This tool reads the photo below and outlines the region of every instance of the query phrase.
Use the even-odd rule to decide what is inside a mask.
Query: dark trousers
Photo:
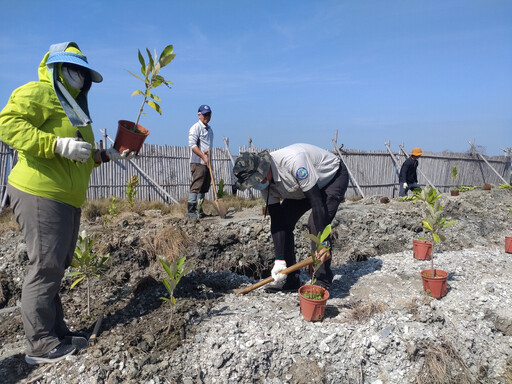
[[[408,183],[408,187],[406,188],[403,187],[403,183],[400,183],[400,188],[399,195],[400,197],[404,197],[407,196],[408,192],[421,187],[419,184],[415,183]]]
[[[288,267],[296,263],[294,244],[294,230],[297,222],[311,207],[308,199],[295,200],[293,199],[284,199],[281,204],[281,209],[280,213],[285,219],[286,236],[285,243],[285,260]],[[328,222],[331,223],[335,216],[340,203],[344,201],[344,197],[348,186],[349,178],[348,171],[342,162],[339,169],[331,181],[321,190],[322,196],[327,206],[329,218]],[[330,267],[331,263],[331,258],[321,265],[316,274],[317,281],[323,286],[327,288],[331,285],[333,278],[333,274]],[[308,221],[308,228],[310,233],[316,235],[324,228],[316,228],[313,220],[313,216],[311,212]],[[312,241],[312,249],[315,249],[315,245]],[[334,254],[331,249],[331,256]]]
[[[71,263],[76,245],[80,223],[81,210],[70,205],[55,200],[34,195],[23,192],[9,185],[8,190],[15,217],[22,230],[26,242],[29,261],[27,268],[27,273],[22,287],[21,308],[24,329],[27,340],[26,355],[37,356],[44,355],[60,343],[59,339],[65,336],[69,331],[64,321],[63,309],[59,295],[60,285],[66,269]]]

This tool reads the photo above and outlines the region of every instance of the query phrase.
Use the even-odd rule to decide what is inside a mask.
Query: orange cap
[[[415,156],[419,156],[423,155],[423,153],[421,149],[417,147],[412,150],[412,155]]]

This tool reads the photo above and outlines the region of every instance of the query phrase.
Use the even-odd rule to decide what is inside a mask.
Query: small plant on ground
[[[131,208],[133,208],[134,204],[134,198],[138,193],[138,188],[139,180],[138,176],[135,175],[134,174],[126,184],[126,188],[125,192],[126,196]]]
[[[454,184],[453,188],[450,190],[457,191],[458,191],[458,188],[456,184],[456,180],[458,173],[457,168],[456,166],[452,166],[452,176]]]
[[[512,191],[512,187],[511,185],[507,183],[508,184],[501,184],[497,187],[500,189],[511,189]]]
[[[104,222],[104,226],[107,227],[109,223],[111,218],[116,217],[118,212],[117,205],[117,199],[114,197],[112,197],[111,201],[108,207],[107,208],[108,214],[103,215]]]
[[[330,224],[325,227],[323,231],[316,236],[312,234],[306,234],[305,236],[312,240],[315,244],[315,250],[311,251],[311,256],[313,261],[312,265],[313,271],[311,279],[311,291],[302,293],[303,296],[309,299],[318,300],[322,300],[322,295],[313,292],[313,286],[317,280],[316,273],[322,264],[321,256],[326,252],[327,252],[331,249],[322,243],[324,243],[330,234],[331,230],[331,226]]]
[[[153,56],[147,48],[146,49],[148,60],[147,64],[139,49],[138,52],[138,58],[141,65],[140,71],[143,77],[141,77],[130,71],[127,71],[132,75],[143,82],[144,82],[145,90],[137,90],[132,93],[132,96],[137,95],[143,95],[143,100],[135,124],[136,127],[142,114],[146,104],[148,105],[161,115],[162,111],[160,105],[156,102],[161,102],[161,99],[156,95],[152,93],[152,89],[164,85],[170,88],[172,82],[167,80],[159,74],[161,69],[170,63],[176,56],[173,52],[173,45],[167,45],[158,57],[155,49]]]
[[[189,265],[185,265],[186,259],[185,255],[177,259],[171,263],[162,258],[159,259],[162,266],[167,274],[167,278],[163,277],[162,281],[166,288],[169,294],[169,298],[165,297],[161,297],[161,299],[168,302],[170,306],[170,313],[168,325],[166,330],[166,334],[168,334],[172,325],[173,316],[174,310],[176,304],[176,300],[174,296],[174,291],[176,287],[179,283],[182,277],[191,271],[192,269]]]
[[[85,279],[87,290],[87,316],[90,316],[90,294],[91,278],[100,278],[100,273],[106,269],[106,263],[109,258],[109,254],[99,256],[93,249],[96,239],[89,236],[86,231],[82,231],[79,235],[71,266],[71,268],[77,270],[68,273],[68,276],[73,277],[77,277],[73,282],[69,288],[72,289]]]
[[[424,210],[424,217],[422,220],[423,229],[430,235],[430,241],[432,242],[431,261],[431,273],[434,278],[435,276],[434,261],[434,244],[445,240],[445,237],[439,232],[445,228],[454,225],[457,221],[448,221],[443,216],[443,209],[440,202],[441,194],[434,188],[427,186],[424,189],[414,194],[415,199],[423,202]],[[425,238],[419,238],[422,240],[428,240]]]
[[[217,198],[223,198],[226,194],[225,189],[224,191],[225,185],[224,181],[225,180],[221,179],[218,186],[217,194]]]
[[[468,191],[473,190],[477,187],[475,186],[460,186],[457,188],[459,191],[460,192],[464,192]]]

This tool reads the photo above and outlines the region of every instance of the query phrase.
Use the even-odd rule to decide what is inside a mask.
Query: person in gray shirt
[[[193,218],[203,217],[202,205],[205,195],[210,189],[211,179],[208,167],[211,157],[211,151],[213,147],[213,131],[209,123],[212,113],[211,108],[207,105],[201,105],[198,109],[198,115],[199,121],[194,124],[189,130],[189,135],[188,140],[191,151],[190,160],[190,168],[192,179],[188,200],[188,217]]]
[[[300,288],[299,271],[286,275],[279,272],[296,263],[293,232],[298,221],[307,211],[311,210],[308,222],[309,233],[316,235],[332,222],[339,205],[343,201],[348,185],[349,178],[347,169],[339,157],[324,149],[308,144],[294,144],[272,152],[264,151],[257,153],[244,152],[240,155],[234,165],[233,172],[237,179],[236,187],[242,190],[251,187],[261,191],[267,205],[271,220],[271,231],[274,244],[275,258],[272,275],[275,281],[269,291],[290,291]],[[328,289],[332,283],[333,275],[330,267],[332,252],[322,252],[323,263],[316,273],[316,284]],[[325,247],[330,248],[331,237],[324,243]],[[311,249],[315,249],[313,242]]]

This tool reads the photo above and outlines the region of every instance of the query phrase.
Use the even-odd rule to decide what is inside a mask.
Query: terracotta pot
[[[121,152],[127,149],[134,151],[138,154],[145,140],[149,134],[149,131],[141,125],[137,125],[138,133],[134,132],[129,128],[133,129],[135,123],[130,121],[120,120],[118,123],[118,129],[116,137],[114,144],[114,148]]]
[[[437,299],[445,296],[447,291],[447,281],[448,273],[442,270],[434,269],[435,273],[435,277],[433,277],[431,268],[420,272],[422,278],[424,290],[431,296]]]
[[[483,190],[491,190],[491,185],[487,183],[485,185],[484,183]]]
[[[453,189],[455,190],[450,190],[451,197],[452,196],[458,196],[459,194],[459,190],[457,190]]]
[[[305,285],[300,287],[298,291],[300,300],[300,310],[305,320],[314,322],[315,321],[322,321],[324,317],[325,313],[326,302],[329,297],[329,292],[325,289],[321,287],[314,285]],[[317,300],[309,299],[303,296],[303,293],[311,292],[312,289],[314,294],[322,294],[322,300]]]
[[[390,202],[388,201],[390,201],[388,197],[381,197],[380,200],[381,203],[386,204]]]
[[[505,237],[505,252],[508,253],[512,253],[512,237]]]
[[[432,243],[428,241],[418,240],[413,240],[413,256],[415,259],[422,260],[431,260]]]

